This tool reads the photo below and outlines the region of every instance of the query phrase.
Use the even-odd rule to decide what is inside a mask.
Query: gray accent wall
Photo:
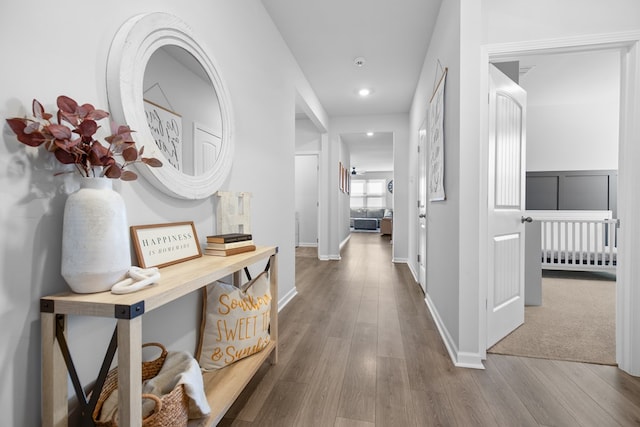
[[[585,170],[583,171],[559,171],[527,172],[526,179],[526,210],[613,210],[613,216],[617,218],[617,170]]]

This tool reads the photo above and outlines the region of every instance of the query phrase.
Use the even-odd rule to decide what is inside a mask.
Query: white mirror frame
[[[107,62],[107,92],[110,112],[114,121],[121,124],[128,124],[134,131],[133,136],[139,149],[144,147],[144,157],[156,157],[164,163],[161,168],[154,168],[138,163],[137,171],[159,189],[170,196],[185,199],[200,199],[208,197],[215,193],[229,174],[233,160],[232,115],[229,97],[217,68],[205,49],[194,37],[190,28],[177,17],[164,13],[149,13],[132,17],[118,31],[112,43]],[[222,148],[219,156],[212,169],[200,175],[193,176],[182,173],[170,165],[158,148],[148,126],[143,106],[143,85],[145,68],[152,54],[159,48],[166,45],[173,45],[183,48],[194,56],[208,74],[219,100],[222,122]]]

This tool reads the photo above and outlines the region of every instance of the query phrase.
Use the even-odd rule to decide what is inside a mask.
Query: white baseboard
[[[340,252],[346,244],[350,240],[351,236],[350,233],[341,243],[339,247]]]
[[[484,370],[485,368],[482,362],[482,359],[478,353],[458,352],[457,355],[457,362],[454,363],[456,367],[476,369]]]
[[[340,261],[341,257],[339,253],[337,254],[320,254],[318,255],[318,259],[322,261]],[[344,246],[349,240],[351,236],[349,234],[342,242],[339,247],[339,251],[341,251]]]
[[[413,277],[415,282],[417,283],[419,282],[418,273],[416,272],[412,263],[407,262],[408,267]]]
[[[298,247],[318,247],[318,244],[316,243],[304,243],[300,242],[298,245]]]
[[[324,261],[328,261],[333,260],[337,261],[341,260],[341,256],[339,255],[321,255],[323,256],[319,256],[319,260]]]
[[[406,258],[395,258],[395,256],[392,260],[393,263],[403,263],[408,264],[408,259]]]
[[[425,302],[436,324],[439,333],[444,342],[450,357],[455,366],[458,367],[478,369],[485,369],[482,363],[482,359],[479,354],[459,351],[456,344],[453,340],[428,294],[425,296]]]
[[[278,301],[278,312],[282,310],[297,294],[297,290],[295,287],[289,291],[285,296]]]

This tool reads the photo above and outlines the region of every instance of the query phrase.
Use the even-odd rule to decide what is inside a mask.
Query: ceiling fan
[[[351,175],[353,176],[358,175],[364,175],[365,172],[359,171],[361,172],[356,171],[356,167],[354,166],[353,166],[351,171]]]

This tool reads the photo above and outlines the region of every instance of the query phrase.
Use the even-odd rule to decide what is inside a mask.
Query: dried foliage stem
[[[63,95],[57,98],[58,110],[56,116],[57,122],[52,122],[53,115],[45,111],[41,103],[34,99],[32,105],[33,117],[11,118],[6,120],[20,143],[37,148],[42,145],[55,156],[61,164],[74,164],[78,172],[85,177],[95,176],[97,166],[102,169],[100,176],[128,181],[137,179],[137,174],[124,168],[134,163],[140,162],[152,167],[161,167],[162,163],[157,158],[143,157],[144,147],[138,150],[131,135],[133,131],[128,126],[111,123],[111,134],[103,139],[108,143],[106,147],[94,137],[100,127],[97,122],[108,117],[110,113],[95,108],[90,104],[79,105],[76,101]],[[115,158],[122,158],[122,162],[118,162]]]

